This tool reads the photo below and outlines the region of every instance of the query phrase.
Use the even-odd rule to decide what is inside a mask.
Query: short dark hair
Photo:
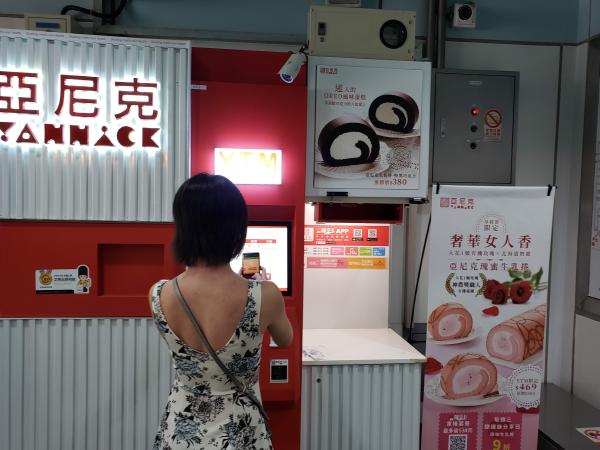
[[[245,243],[248,219],[247,206],[241,193],[231,181],[222,176],[199,173],[186,180],[179,188],[174,198],[173,205],[173,213],[176,231],[173,247],[176,259],[187,266],[192,266],[200,263],[210,266],[216,266],[229,263],[232,259],[240,254]]]

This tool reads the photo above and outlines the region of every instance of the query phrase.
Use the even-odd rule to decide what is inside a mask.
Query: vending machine
[[[303,71],[294,85],[284,85],[276,74],[286,54],[278,53],[194,48],[192,54],[191,173],[206,172],[224,174],[238,185],[248,203],[250,223],[245,251],[260,253],[260,265],[265,266],[267,277],[279,286],[285,300],[286,310],[294,331],[294,338],[290,348],[277,348],[266,334],[262,354],[260,381],[263,401],[268,412],[273,433],[273,444],[275,449],[300,449],[300,412],[303,293],[305,151],[306,133],[306,79]],[[233,260],[232,265],[238,270],[241,263]]]

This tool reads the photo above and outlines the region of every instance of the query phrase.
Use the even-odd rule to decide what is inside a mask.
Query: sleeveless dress
[[[175,377],[154,444],[154,450],[202,450],[206,449],[231,450],[272,450],[271,438],[260,412],[247,396],[238,394],[223,372],[207,353],[197,351],[188,346],[175,334],[166,321],[159,300],[161,291],[167,280],[161,280],[152,288],[151,303],[153,319],[161,335],[170,349],[174,363]],[[216,352],[226,366],[242,381],[253,387],[256,396],[260,399],[258,377],[261,355],[262,336],[259,325],[259,316],[261,304],[261,286],[259,281],[249,281],[247,301],[243,315],[228,343]]]

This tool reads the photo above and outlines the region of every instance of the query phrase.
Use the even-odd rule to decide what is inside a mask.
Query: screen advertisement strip
[[[524,450],[537,448],[539,401],[544,368],[544,343],[548,289],[548,277],[554,197],[547,187],[483,187],[443,186],[433,196],[428,288],[428,329],[424,392],[422,449],[497,449]]]

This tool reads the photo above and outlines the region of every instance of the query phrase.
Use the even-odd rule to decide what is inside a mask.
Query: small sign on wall
[[[92,284],[92,280],[90,277],[90,271],[88,265],[80,265],[74,269],[39,269],[35,271],[35,278],[36,294],[89,294]]]

